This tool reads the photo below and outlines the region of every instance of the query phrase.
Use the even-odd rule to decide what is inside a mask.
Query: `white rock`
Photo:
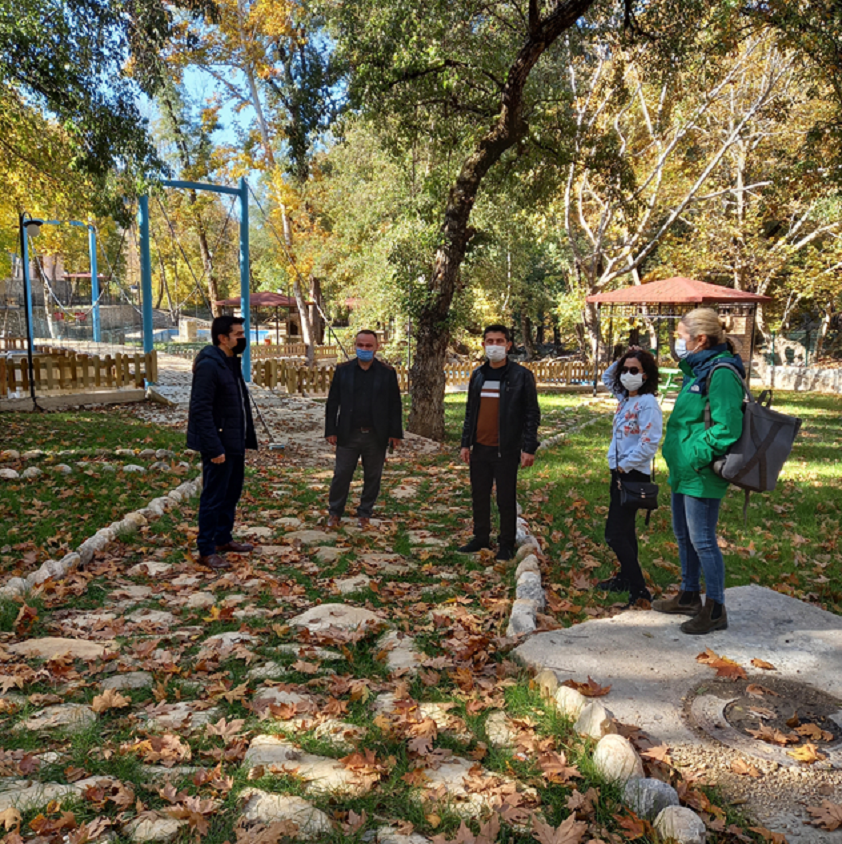
[[[335,759],[305,753],[287,741],[271,735],[259,735],[252,740],[243,763],[244,767],[251,768],[261,765],[268,769],[274,768],[294,771],[297,776],[306,782],[306,791],[324,793],[342,793],[350,796],[365,794],[370,790],[371,785],[357,778],[352,770],[345,767]]]
[[[21,478],[28,479],[37,478],[43,475],[44,473],[40,468],[32,466],[25,469],[21,474]]]
[[[316,561],[324,565],[328,565],[337,561],[343,552],[342,549],[326,546],[318,547],[315,557]]]
[[[10,808],[16,808],[21,812],[27,812],[46,807],[52,801],[80,795],[89,787],[101,783],[113,784],[114,780],[107,777],[92,777],[77,781],[73,784],[41,783],[26,786],[27,780],[19,780],[20,787],[13,783],[8,783],[9,787],[0,791],[0,813]]]
[[[417,833],[407,835],[400,833],[393,827],[387,826],[383,826],[376,829],[376,836],[375,840],[376,844],[431,844],[429,839]]]
[[[375,613],[366,609],[349,605],[337,603],[328,603],[313,607],[290,620],[291,625],[308,628],[311,633],[322,632],[332,626],[344,629],[355,630],[367,625],[381,627],[385,624],[384,619]]]
[[[261,639],[245,631],[229,631],[210,636],[204,641],[203,645],[205,648],[224,649],[231,647],[237,644],[259,644]]]
[[[416,673],[424,657],[419,651],[413,638],[406,634],[395,631],[389,631],[379,638],[378,645],[381,651],[386,651],[386,664],[391,672],[403,671],[413,675]]]
[[[639,756],[629,740],[622,736],[615,734],[607,734],[600,739],[594,751],[593,760],[595,768],[604,779],[611,782],[625,782],[632,778],[643,778],[644,774],[642,762]]]
[[[92,660],[103,657],[108,650],[101,644],[78,639],[51,637],[36,639],[29,639],[9,646],[5,649],[11,654],[27,658],[38,657],[48,660],[68,653],[73,658],[85,660]]]
[[[689,808],[678,806],[671,806],[664,809],[657,817],[654,823],[655,829],[662,838],[675,840],[679,844],[706,844],[706,831],[704,823],[699,816]]]
[[[335,541],[336,537],[334,534],[319,530],[299,530],[286,533],[282,536],[285,544],[292,544],[299,541],[302,545],[310,545]],[[271,531],[269,535],[273,535]]]
[[[53,471],[63,475],[69,475],[73,474],[73,470],[71,466],[61,463],[57,464],[53,467]]]
[[[543,699],[554,702],[559,688],[559,683],[556,673],[550,669],[542,669],[535,677],[533,682],[540,692]]]
[[[168,842],[173,840],[179,833],[186,821],[170,817],[145,815],[129,823],[125,828],[133,842]]]
[[[519,562],[515,572],[515,581],[518,582],[522,574],[526,572],[532,572],[540,576],[541,571],[540,567],[540,563],[537,557],[532,553],[530,553]],[[523,546],[527,548],[531,546]]]
[[[178,623],[178,619],[171,613],[167,611],[145,608],[135,611],[127,616],[127,620],[133,624],[165,628],[167,629]]]
[[[640,817],[652,820],[665,808],[679,805],[679,799],[677,791],[667,783],[660,780],[649,778],[631,778],[626,783],[623,795],[624,802]]]
[[[283,821],[293,821],[298,827],[296,838],[302,840],[310,840],[330,836],[332,825],[327,815],[300,797],[282,794],[275,794],[251,788],[244,790],[240,795],[240,799],[245,801],[242,816],[246,821],[267,824]]]
[[[491,713],[488,717],[485,724],[485,730],[490,742],[494,747],[501,748],[510,748],[513,746],[517,733],[505,712],[498,710]]]
[[[514,636],[533,632],[537,627],[537,614],[538,608],[537,603],[533,600],[518,598],[513,602],[509,624],[507,628],[506,636]]]
[[[546,604],[546,600],[540,574],[532,571],[526,571],[521,574],[517,581],[516,592],[516,598],[535,601],[538,611],[543,610]]]
[[[20,478],[19,473],[15,470],[8,468],[0,468],[0,480],[16,480]]]
[[[561,685],[557,691],[555,697],[557,711],[564,716],[575,721],[579,716],[588,701],[579,691],[570,687]]]
[[[21,455],[18,450],[11,449],[0,452],[0,462],[10,462],[19,460]]]
[[[172,568],[171,564],[155,561],[144,561],[129,568],[126,573],[128,576],[133,577],[143,576],[157,579],[169,572]]]
[[[197,609],[208,608],[214,605],[216,600],[214,594],[207,592],[195,592],[190,595],[185,603],[186,608]]]
[[[30,718],[17,725],[16,729],[24,728],[33,731],[62,729],[71,732],[78,732],[85,729],[96,721],[96,716],[89,706],[80,704],[61,704],[50,706],[33,714]]]
[[[146,448],[138,452],[138,457],[145,459],[153,459],[156,455],[156,451],[150,448]]]
[[[152,717],[147,721],[147,728],[151,730],[179,730],[188,728],[192,731],[211,722],[215,722],[220,718],[222,713],[218,707],[200,708],[203,704],[199,701],[179,701],[171,704],[166,704]]]
[[[252,706],[256,712],[267,708],[272,705],[277,706],[287,705],[294,707],[300,704],[311,711],[315,711],[315,702],[313,698],[293,692],[285,691],[273,686],[268,686],[259,690],[252,700]],[[290,717],[295,717],[295,711]]]
[[[130,522],[135,525],[139,528],[148,524],[148,520],[144,516],[137,512],[131,512],[124,517],[123,521]]]
[[[100,687],[104,690],[110,689],[117,690],[135,689],[148,687],[152,685],[153,679],[152,675],[147,672],[141,671],[115,675],[105,679],[100,683]]]
[[[582,709],[573,729],[580,735],[600,739],[609,734],[616,733],[616,724],[612,713],[598,701],[591,701]]]
[[[349,595],[367,588],[371,580],[367,575],[361,574],[347,578],[334,580],[334,585],[340,594],[345,595]]]
[[[137,464],[127,464],[123,466],[123,472],[129,474],[146,474],[146,468]]]

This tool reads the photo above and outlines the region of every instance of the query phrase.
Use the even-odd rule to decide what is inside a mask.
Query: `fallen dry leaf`
[[[806,723],[795,727],[794,732],[803,737],[815,741],[820,741],[829,742],[833,740],[833,734],[828,731],[824,730],[815,723]]]
[[[108,689],[101,695],[95,696],[92,701],[91,706],[94,712],[98,714],[111,709],[123,708],[131,705],[132,700],[122,695],[117,691],[113,689]]]
[[[834,831],[842,826],[842,804],[835,804],[825,800],[820,807],[807,807],[807,812],[813,816],[812,825],[820,827],[825,830],[830,831]]]
[[[776,670],[776,667],[770,663],[760,659],[756,658],[751,660],[751,665],[757,668],[764,670],[770,670],[768,671]]]
[[[580,692],[583,696],[590,697],[597,697],[607,695],[611,689],[611,685],[605,686],[601,686],[589,676],[586,683],[579,682],[571,679],[564,682],[561,685],[567,686]]]
[[[571,814],[562,824],[555,828],[541,820],[536,820],[532,828],[533,835],[540,844],[580,844],[588,826],[586,822],[576,820],[575,814]]]
[[[798,761],[807,764],[812,764],[826,758],[826,754],[823,753],[813,744],[809,742],[800,747],[787,751],[787,754]]]
[[[733,773],[741,776],[760,777],[761,773],[755,766],[741,758],[738,758],[732,761],[730,768]]]

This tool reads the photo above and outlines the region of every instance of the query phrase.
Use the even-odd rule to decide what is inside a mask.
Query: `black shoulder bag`
[[[617,478],[621,507],[630,510],[646,510],[646,524],[649,524],[651,512],[659,507],[657,499],[659,489],[657,484],[653,482],[640,481],[627,478],[618,471]],[[615,438],[615,466],[619,468],[618,450]],[[654,482],[655,476],[655,460],[653,457],[651,478]]]

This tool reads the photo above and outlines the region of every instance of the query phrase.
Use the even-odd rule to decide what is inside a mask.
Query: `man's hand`
[[[399,448],[401,444],[401,439],[399,438],[389,437],[389,447],[393,449]]]
[[[521,467],[524,468],[529,467],[533,465],[535,460],[535,456],[536,455],[521,451]]]
[[[469,464],[470,462],[470,448],[463,447],[460,451],[460,458],[464,463]]]
[[[326,436],[326,441],[332,446],[336,446],[337,444],[337,435]]]
[[[215,464],[223,464],[225,461],[225,454],[223,453],[217,457],[211,458],[211,462]]]

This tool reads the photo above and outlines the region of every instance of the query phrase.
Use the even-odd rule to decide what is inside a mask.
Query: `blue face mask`
[[[368,350],[357,348],[355,350],[357,359],[363,362],[368,362],[373,360],[375,354],[374,350]]]

